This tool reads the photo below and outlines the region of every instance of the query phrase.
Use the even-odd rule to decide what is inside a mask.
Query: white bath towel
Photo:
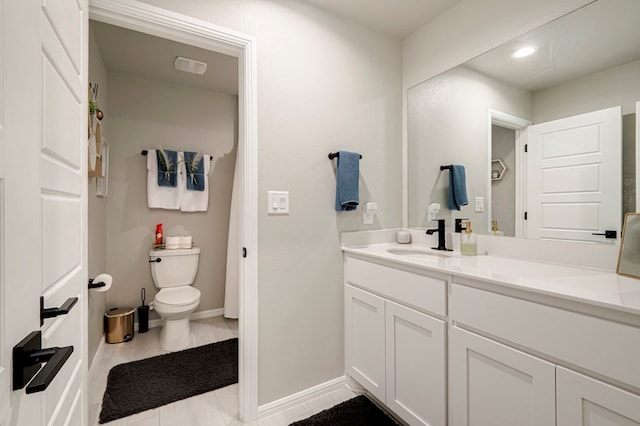
[[[190,212],[207,211],[209,198],[209,179],[208,175],[211,169],[211,159],[210,155],[205,154],[202,158],[204,169],[204,190],[202,191],[187,189],[187,172],[184,160],[184,153],[179,151],[178,156],[180,175],[183,178],[179,182],[180,192],[181,190],[180,210],[184,212]]]
[[[181,200],[181,189],[184,184],[184,174],[180,173],[177,174],[177,183],[176,187],[158,186],[158,178],[157,155],[155,149],[149,149],[147,156],[147,199],[149,208],[175,209],[176,210],[180,208]]]

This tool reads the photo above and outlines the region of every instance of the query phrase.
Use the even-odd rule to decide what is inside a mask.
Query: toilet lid
[[[200,297],[200,291],[190,286],[184,286],[182,287],[166,288],[161,290],[160,292],[156,294],[155,298],[158,302],[173,306],[187,305],[193,303]]]

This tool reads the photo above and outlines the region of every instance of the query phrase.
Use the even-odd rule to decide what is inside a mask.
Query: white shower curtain
[[[238,182],[239,169],[238,165],[239,161],[239,156],[237,153],[235,167],[230,210],[228,239],[227,258],[225,292],[224,311],[225,318],[232,318],[237,319],[239,316],[239,263],[240,259],[239,228],[239,222],[238,218],[239,212],[239,200],[240,182]]]

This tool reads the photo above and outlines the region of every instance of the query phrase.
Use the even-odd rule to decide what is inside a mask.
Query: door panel
[[[449,369],[451,390],[452,422],[453,426],[511,426],[516,425],[555,426],[555,370],[554,365],[514,349],[455,327],[451,328],[450,365]]]
[[[446,424],[446,391],[445,334],[446,326],[444,322],[390,301],[386,301],[386,405],[411,425],[427,425],[434,426]]]
[[[346,371],[350,375],[381,401],[385,401],[385,336],[384,299],[354,287],[347,285],[345,289],[345,345]]]
[[[6,157],[4,145],[5,141],[4,123],[5,121],[4,108],[5,104],[4,89],[4,78],[3,71],[5,67],[4,48],[4,43],[0,43],[0,308],[5,307],[5,270],[4,261],[5,257],[4,250],[5,234],[4,229],[5,219],[4,210],[5,212],[4,192],[5,170],[4,164]],[[6,309],[0,309],[0,426],[4,426],[8,423],[10,390],[10,363],[11,361],[6,331]],[[4,0],[0,0],[0,40],[4,40],[7,37],[4,20]]]
[[[73,346],[73,352],[44,391],[27,394],[24,388],[15,391],[0,371],[0,401],[10,403],[9,411],[0,411],[0,425],[4,413],[12,413],[5,419],[12,425],[40,425],[87,424],[85,389],[86,377],[86,313],[87,274],[86,270],[87,114],[86,46],[87,42],[87,0],[34,1],[22,2],[0,0],[5,18],[2,22],[3,72],[0,81],[0,154],[0,237],[4,246],[0,245],[0,337],[0,367],[11,366],[11,348],[33,331],[42,331],[41,348]],[[77,297],[78,301],[68,314],[40,321],[40,299],[42,295],[45,309],[59,307],[69,298]]]
[[[602,233],[606,230],[617,230],[620,234],[622,215],[622,179],[621,172],[622,122],[621,107],[616,107],[530,126],[527,130],[528,147],[527,160],[527,206],[526,237],[594,242],[616,243],[617,239],[607,239],[593,233]]]
[[[634,394],[567,369],[558,366],[557,371],[557,413],[558,417],[557,426],[640,426],[640,395]]]

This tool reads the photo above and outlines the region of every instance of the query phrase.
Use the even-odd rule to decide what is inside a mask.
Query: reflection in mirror
[[[431,227],[427,214],[427,205],[435,202],[447,207],[448,171],[440,171],[440,165],[460,164],[465,166],[469,204],[458,211],[441,210],[438,217],[446,219],[449,227],[456,218],[470,218],[477,232],[519,237],[585,241],[612,244],[620,240],[604,236],[605,231],[615,231],[620,236],[623,213],[635,211],[635,134],[636,122],[635,105],[640,95],[640,0],[599,0],[408,90],[408,223],[410,227]],[[535,47],[532,55],[517,59],[511,54],[527,45]]]
[[[617,269],[618,274],[624,275],[636,278],[640,278],[640,214],[629,214],[625,215],[623,237],[619,253]]]

